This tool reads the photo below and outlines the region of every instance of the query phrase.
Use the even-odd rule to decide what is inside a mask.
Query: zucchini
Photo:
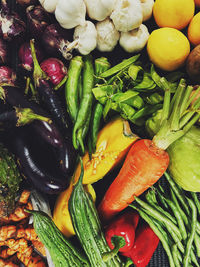
[[[15,205],[15,201],[19,188],[22,178],[20,174],[19,170],[15,161],[14,155],[7,150],[4,146],[4,145],[0,143],[0,218],[3,217],[7,217],[14,211]]]
[[[90,196],[85,190],[82,183],[84,170],[83,165],[82,158],[81,161],[81,173],[78,181],[75,185],[69,200],[69,210],[75,232],[90,262],[91,266],[96,267],[118,267],[124,265],[118,256],[118,254],[106,262],[103,261],[102,256],[105,253],[111,251],[107,243],[103,233],[97,211],[93,201]]]
[[[41,211],[31,210],[27,211],[33,215],[33,223],[35,231],[41,241],[48,250],[55,266],[56,267],[75,267],[86,266],[84,267],[90,266],[85,256],[67,239],[64,236],[57,227],[51,218],[45,213]]]

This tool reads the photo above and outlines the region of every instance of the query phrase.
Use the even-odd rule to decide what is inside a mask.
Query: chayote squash
[[[185,190],[195,192],[200,192],[200,128],[197,126],[192,126],[190,130],[182,137],[177,140],[172,144],[168,147],[167,152],[169,153],[170,161],[168,169],[172,177],[178,185],[179,185]],[[161,117],[161,111],[159,111],[153,114],[152,118],[148,119],[146,123],[146,128],[151,137],[158,132],[159,128],[159,124]]]

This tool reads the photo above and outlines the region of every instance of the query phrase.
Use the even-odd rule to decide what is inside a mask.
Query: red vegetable
[[[0,84],[7,84],[14,85],[16,82],[16,78],[17,80],[16,74],[10,67],[4,66],[0,66]]]
[[[122,247],[118,250],[121,252],[126,252],[130,250],[133,247],[135,238],[135,231],[138,224],[139,219],[139,215],[136,211],[132,212],[132,211],[123,214],[110,223],[106,228],[105,233],[105,237],[108,244],[111,249],[114,249],[114,246],[112,242],[112,238],[115,236],[120,236],[124,238],[126,243],[125,246]]]
[[[136,231],[135,240],[134,246],[128,251],[124,252],[122,252],[122,255],[131,258],[131,259],[136,267],[143,267],[147,266],[159,243],[159,239],[150,227],[146,222],[142,222],[144,223],[140,224]]]

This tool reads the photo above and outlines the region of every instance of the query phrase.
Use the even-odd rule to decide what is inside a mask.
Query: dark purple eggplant
[[[28,24],[28,28],[30,32],[32,37],[40,40],[47,26],[51,24],[51,18],[48,12],[47,13],[43,7],[38,5],[39,6],[36,6],[32,5],[27,7],[26,12],[27,20]]]
[[[1,0],[1,4],[0,17],[0,35],[4,40],[17,42],[22,41],[25,36],[26,30],[26,25],[25,23],[18,14],[10,10],[10,9],[6,0]]]
[[[20,127],[20,131],[12,133],[9,137],[9,146],[12,151],[15,155],[21,171],[24,176],[32,183],[35,188],[44,193],[49,194],[57,194],[63,191],[68,187],[69,183],[69,179],[61,172],[60,172],[58,168],[56,173],[50,172],[39,163],[34,156],[34,154],[31,149],[27,135],[26,131],[22,131]],[[38,154],[41,153],[41,149],[42,148],[38,147]],[[46,155],[47,159],[48,162],[48,155]]]
[[[9,51],[7,43],[1,38],[0,39],[0,64],[7,64],[9,61],[9,59],[8,52],[9,54],[8,49]]]
[[[26,6],[33,5],[37,4],[39,2],[36,0],[16,0],[16,2],[22,6]]]
[[[58,54],[64,57],[65,59],[70,60],[72,57],[72,52],[74,48],[75,47],[71,47],[71,44],[73,40],[73,35],[71,31],[63,28],[57,23],[53,24],[52,24],[46,27],[44,32],[42,36],[42,42],[47,52],[52,55],[56,55],[57,56]]]

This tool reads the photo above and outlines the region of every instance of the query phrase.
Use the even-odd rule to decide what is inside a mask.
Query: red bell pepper
[[[128,251],[133,247],[135,238],[135,231],[138,224],[139,218],[139,214],[135,211],[131,211],[123,214],[115,219],[106,227],[105,232],[105,237],[108,244],[112,251],[104,255],[104,260],[107,260],[112,257],[120,251],[120,252],[124,252]]]
[[[131,258],[131,259],[136,267],[143,267],[147,266],[155,251],[157,247],[159,242],[159,238],[157,236],[146,222],[142,222],[139,226],[136,231],[135,240],[133,247],[128,251],[124,252],[122,252],[122,255]]]

